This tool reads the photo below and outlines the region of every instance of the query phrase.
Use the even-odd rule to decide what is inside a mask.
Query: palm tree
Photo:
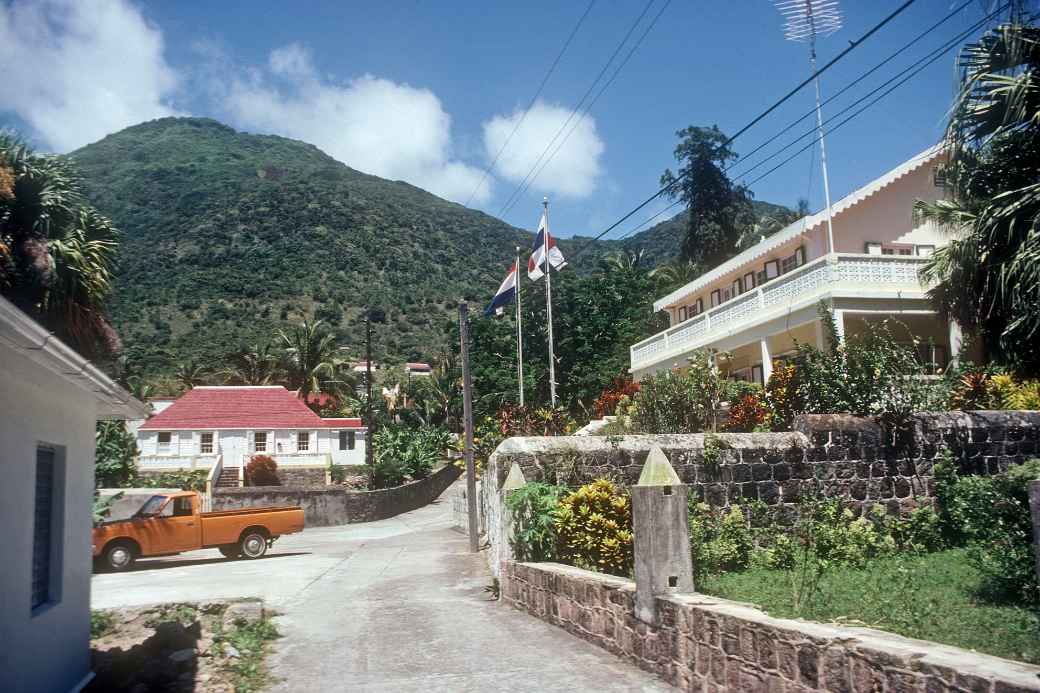
[[[660,266],[651,271],[650,276],[657,282],[658,290],[668,293],[691,282],[704,272],[699,265],[691,261],[677,260],[671,263]]]
[[[344,365],[344,359],[332,333],[327,330],[322,320],[306,321],[287,331],[279,331],[278,338],[280,345],[284,351],[287,375],[291,387],[299,391],[299,397],[306,399],[311,393],[328,392],[336,388],[322,387],[324,381],[338,380],[337,376]]]
[[[627,250],[621,250],[601,258],[600,265],[603,270],[610,272],[630,271],[640,268],[645,258],[645,250],[641,248],[635,251]]]
[[[942,169],[950,198],[932,203],[918,201],[914,207],[919,219],[932,221],[952,234],[948,245],[936,250],[922,271],[922,276],[936,285],[929,295],[940,311],[978,334],[990,355],[1028,373],[1040,373],[1040,352],[1030,347],[1040,334],[1040,226],[1040,92],[1040,28],[1015,16],[963,48],[960,57],[960,87],[954,102],[944,140],[949,159]]]
[[[178,364],[173,375],[174,381],[181,387],[186,390],[190,390],[194,387],[205,384],[211,380],[212,374],[206,366],[194,359]]]
[[[250,345],[228,356],[232,364],[222,372],[228,382],[246,385],[267,385],[277,380],[283,372],[279,357],[270,343]]]
[[[64,340],[87,356],[109,356],[120,350],[118,337],[108,321],[104,305],[111,289],[117,233],[110,221],[84,202],[80,189],[80,180],[68,161],[59,157],[35,154],[14,135],[0,133],[0,292],[53,330]]]

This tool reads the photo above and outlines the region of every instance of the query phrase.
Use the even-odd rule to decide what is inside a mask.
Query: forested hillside
[[[70,154],[83,176],[90,201],[123,231],[111,311],[129,359],[148,370],[166,371],[174,362],[195,358],[213,362],[241,344],[267,340],[282,324],[314,316],[328,321],[346,346],[360,356],[363,339],[359,318],[367,301],[386,309],[388,323],[377,330],[377,353],[393,359],[426,359],[447,343],[446,323],[454,319],[456,301],[463,296],[481,304],[490,297],[515,246],[529,247],[531,234],[485,214],[442,199],[406,183],[390,181],[353,170],[306,143],[279,137],[244,134],[210,119],[166,118],[131,127]],[[675,257],[684,222],[679,216],[622,242],[602,242],[585,254],[576,269],[595,267],[597,257],[616,249],[646,246],[654,264]],[[560,241],[565,254],[586,240]]]

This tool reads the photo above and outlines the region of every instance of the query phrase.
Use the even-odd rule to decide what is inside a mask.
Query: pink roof
[[[272,429],[292,429],[327,428],[327,424],[293,393],[280,386],[217,386],[213,387],[196,387],[186,393],[166,409],[147,420],[139,430],[200,430],[265,428]]]
[[[405,365],[410,369],[422,369],[431,370],[431,366],[429,364],[420,362],[410,362]]]

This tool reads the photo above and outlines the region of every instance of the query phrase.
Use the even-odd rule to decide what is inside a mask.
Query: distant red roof
[[[406,364],[408,369],[413,370],[433,370],[429,364],[420,362],[410,362]]]
[[[281,386],[218,386],[214,387],[196,387],[187,392],[167,408],[149,419],[141,426],[139,430],[201,430],[266,428],[271,429],[291,429],[326,428],[330,426],[316,414],[296,395]],[[337,427],[345,424],[337,423]]]
[[[324,418],[322,420],[325,428],[363,428],[362,421],[360,418]]]

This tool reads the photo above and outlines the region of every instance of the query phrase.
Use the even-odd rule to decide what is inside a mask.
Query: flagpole
[[[551,287],[550,236],[548,210],[548,197],[543,197],[543,205],[546,222],[545,237],[543,241],[545,269],[548,336],[549,362],[549,378],[551,403],[552,409],[556,407],[555,360],[554,355]]]
[[[516,278],[515,282],[516,288],[516,314],[517,336],[518,372],[519,400],[519,406],[524,407],[523,353],[522,342],[522,322],[521,299],[520,262],[520,256],[521,250],[520,246],[516,246]]]

